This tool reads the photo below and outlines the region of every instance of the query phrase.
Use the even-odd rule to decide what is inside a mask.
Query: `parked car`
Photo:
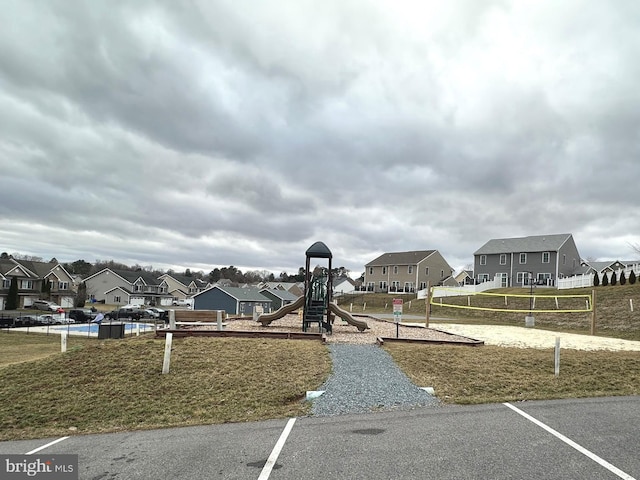
[[[39,315],[37,319],[39,324],[48,325],[56,325],[71,324],[76,323],[74,319],[69,318],[62,314],[42,314],[44,315]]]
[[[120,309],[109,312],[105,314],[105,320],[116,320],[120,319],[133,320],[140,320],[144,315],[142,310],[131,308],[120,308]]]
[[[157,315],[156,319],[163,320],[166,322],[168,321],[168,313],[170,313],[166,310],[154,307],[150,307],[148,310],[155,312]]]
[[[49,311],[59,313],[64,313],[64,309],[59,305],[53,302],[44,300],[37,300],[32,303],[32,308],[39,310]]]
[[[85,308],[77,308],[75,309],[71,309],[68,313],[68,317],[73,320],[77,323],[88,323],[92,321],[98,313],[91,309]]]
[[[158,319],[160,318],[160,313],[158,312],[154,309],[148,308],[150,309],[145,309],[143,315],[145,318]]]
[[[182,299],[174,300],[172,303],[173,306],[180,306],[190,308],[192,308],[193,301],[194,300],[190,298],[188,299]]]

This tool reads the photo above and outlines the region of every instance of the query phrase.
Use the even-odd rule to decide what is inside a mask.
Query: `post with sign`
[[[394,297],[393,302],[393,310],[394,320],[396,324],[396,338],[399,338],[399,324],[401,321],[403,305],[403,300],[401,299],[395,299]]]

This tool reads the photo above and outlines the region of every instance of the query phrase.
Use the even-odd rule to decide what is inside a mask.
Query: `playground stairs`
[[[324,300],[311,300],[308,304],[306,309],[305,309],[303,321],[303,331],[307,331],[312,324],[318,324],[318,328],[321,330],[323,329],[329,332],[331,331],[331,326],[329,322],[325,320],[326,306]]]

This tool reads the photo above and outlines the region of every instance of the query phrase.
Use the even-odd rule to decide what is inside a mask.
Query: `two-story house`
[[[205,281],[194,277],[176,274],[165,273],[157,279],[167,282],[167,291],[175,301],[190,297],[211,287],[212,286]]]
[[[537,284],[555,285],[556,279],[573,275],[581,266],[581,260],[575,243],[571,234],[555,234],[526,237],[495,239],[490,240],[474,253],[474,273],[479,283],[500,278],[502,287],[530,285],[529,278]]]
[[[5,308],[12,280],[15,276],[18,283],[18,308],[29,308],[36,299],[44,299],[52,301],[66,308],[73,307],[75,296],[74,284],[71,276],[61,264],[54,259],[52,262],[42,262],[22,260],[17,260],[11,257],[0,260],[0,310]]]
[[[172,304],[173,298],[168,292],[168,285],[166,281],[155,277],[152,273],[143,271],[114,270],[108,267],[84,279],[88,300],[114,305],[135,304],[145,304],[163,306],[168,306]]]
[[[414,251],[385,253],[365,265],[364,280],[363,285],[367,291],[388,293],[411,293],[426,288],[427,284],[434,285],[441,285],[455,272],[440,253],[436,250]]]

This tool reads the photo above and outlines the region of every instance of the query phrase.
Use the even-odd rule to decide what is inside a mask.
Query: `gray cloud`
[[[279,2],[257,5],[253,2],[119,2],[115,4],[56,0],[45,3],[10,1],[4,5],[12,20],[0,32],[0,249],[68,260],[108,258],[134,263],[209,269],[218,264],[292,272],[304,263],[304,250],[318,239],[333,249],[335,261],[357,271],[383,251],[438,248],[456,269],[471,262],[473,252],[490,238],[572,232],[583,257],[633,258],[629,243],[639,243],[640,215],[635,213],[635,179],[640,177],[638,65],[640,8],[635,1],[617,2],[616,8],[582,1],[524,3],[511,1],[404,2]]]

